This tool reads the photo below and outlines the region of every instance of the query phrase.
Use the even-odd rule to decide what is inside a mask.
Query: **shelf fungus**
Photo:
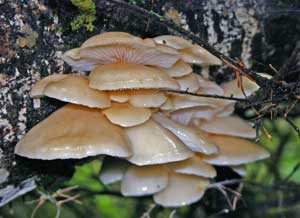
[[[53,74],[44,78],[33,86],[31,93],[32,98],[50,97],[67,103],[67,104],[33,127],[19,142],[14,149],[16,154],[28,158],[48,160],[59,159],[76,159],[91,156],[105,155],[105,157],[99,179],[105,186],[120,181],[120,192],[125,196],[137,196],[152,195],[155,202],[166,207],[177,207],[191,204],[200,200],[209,186],[210,180],[217,176],[214,166],[227,166],[235,169],[248,163],[266,158],[270,155],[266,150],[248,140],[255,137],[255,132],[251,125],[237,116],[232,116],[235,102],[231,100],[200,97],[162,91],[168,89],[193,92],[203,94],[230,95],[241,97],[241,91],[230,81],[221,86],[193,72],[192,63],[203,66],[220,65],[221,61],[202,47],[177,36],[162,36],[144,39],[122,32],[107,32],[90,38],[79,47],[68,51],[63,55],[63,59],[76,70],[90,71],[89,76],[83,76],[68,74]],[[257,84],[244,84],[246,94],[251,93],[257,89]]]

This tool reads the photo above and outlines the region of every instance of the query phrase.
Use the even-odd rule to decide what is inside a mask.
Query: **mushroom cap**
[[[214,82],[204,78],[199,75],[195,74],[197,76],[200,88],[202,89],[204,93],[209,94],[220,95],[220,96],[224,95],[224,91],[223,88]]]
[[[208,178],[214,178],[216,175],[216,171],[214,167],[202,161],[201,158],[197,157],[198,156],[194,156],[186,160],[177,162],[169,163],[164,166],[168,167],[171,170],[177,173],[193,175],[200,176]]]
[[[197,77],[195,74],[192,73],[188,75],[182,77],[176,78],[176,80],[179,84],[180,88],[180,90],[186,91],[193,92],[197,91],[200,87],[199,84]]]
[[[163,44],[176,49],[182,49],[191,47],[194,45],[191,42],[183,38],[177,36],[171,35],[164,35],[153,38],[153,40],[158,44]]]
[[[163,110],[169,110],[173,109],[173,105],[174,106],[170,98],[168,96],[166,100],[160,107],[160,109]]]
[[[178,85],[176,81],[163,72],[157,69],[141,65],[125,63],[116,63],[107,65],[99,66],[92,71],[90,75],[90,87],[101,90],[109,90],[132,89],[141,89],[158,88],[162,88],[177,89]]]
[[[122,180],[121,187],[121,191],[122,195],[127,196],[139,196],[150,195],[158,192],[162,190],[167,186],[168,182],[168,173],[166,169],[162,166],[158,165],[151,166],[131,166],[126,172]]]
[[[38,82],[33,88],[31,92],[31,97],[39,97],[44,95],[53,98],[59,99],[59,100],[71,103],[78,104],[86,106],[93,108],[105,108],[111,105],[109,97],[107,93],[97,90],[91,89],[88,85],[88,80],[85,76],[68,75],[56,74],[47,77]]]
[[[129,165],[128,161],[122,159],[116,158],[112,158],[106,157],[102,166],[99,177],[100,181],[105,185],[111,184],[116,182],[121,181]]]
[[[224,95],[226,96],[230,96],[238,98],[243,98],[245,97],[241,89],[237,85],[237,79],[235,79],[228,82],[223,83],[222,86],[224,90]],[[246,96],[250,96],[253,93],[259,89],[259,86],[254,82],[245,77],[242,77],[242,80],[243,88],[245,92]]]
[[[246,140],[235,137],[219,135],[210,135],[208,138],[217,144],[219,148],[219,153],[212,155],[208,156],[200,155],[205,162],[215,165],[219,165],[221,166],[228,165],[230,166],[239,165],[263,159],[268,158],[270,155],[267,150],[263,148],[258,145]]]
[[[152,114],[153,121],[154,120],[162,126],[167,129],[175,135],[189,148],[193,151],[208,154],[212,154],[217,152],[218,150],[214,143],[207,139],[200,131],[195,129],[175,122],[169,119],[165,116],[160,113],[156,113]]]
[[[126,128],[125,127],[125,131],[130,140],[131,144],[131,148],[133,152],[132,156],[128,158],[129,161],[137,165],[148,165],[165,163],[183,160],[188,158],[192,156],[193,154],[177,137],[170,132],[159,125],[151,119],[146,122],[140,125],[132,127]]]
[[[209,133],[225,135],[242,137],[245,138],[255,138],[256,136],[256,132],[255,130],[249,123],[242,119],[238,117],[234,116],[229,116],[231,117],[217,117],[211,120],[207,121],[200,122],[199,128],[204,131]]]
[[[163,191],[159,192],[154,195],[154,202],[165,207],[178,207],[188,205],[196,202],[200,200],[204,194],[209,184],[209,180],[207,179],[192,175],[187,175],[174,173],[170,173],[168,180],[168,185]]]
[[[247,174],[247,170],[245,166],[246,165],[239,165],[235,166],[231,166],[231,169],[236,173],[241,176],[245,176]]]
[[[47,160],[56,159],[81,158],[103,154],[120,157],[127,157],[131,155],[128,139],[121,128],[110,123],[99,110],[77,105],[68,104],[54,112],[47,118],[32,128],[18,143],[15,148],[15,153],[21,156],[36,159],[43,159]]]
[[[128,127],[135,126],[141,124],[145,122],[150,118],[151,114],[151,110],[147,108],[141,108],[135,107],[127,103],[120,104],[118,103],[114,103],[111,107],[103,110],[103,114],[113,123],[120,126],[124,127]]]
[[[112,101],[120,103],[124,103],[128,101],[129,101],[130,91],[118,90],[120,91],[109,91],[109,96],[111,100]]]
[[[221,60],[216,57],[209,52],[207,50],[200,46],[195,44],[191,47],[182,49],[180,50],[181,58],[184,62],[193,64],[206,66],[211,65],[221,65]]]
[[[165,71],[169,76],[174,77],[180,77],[185,76],[191,73],[192,73],[192,67],[188,64],[181,60],[178,60],[172,67],[168,68],[160,68],[160,69]]]
[[[131,91],[130,98],[129,96],[129,101],[133,106],[138,107],[152,107],[157,108],[161,106],[167,99],[166,95],[158,90],[151,89],[153,90],[135,90]]]

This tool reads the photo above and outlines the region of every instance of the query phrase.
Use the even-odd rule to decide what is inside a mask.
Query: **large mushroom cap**
[[[215,165],[239,165],[259,160],[264,159],[269,157],[269,153],[263,148],[249,141],[242,139],[234,137],[218,135],[210,135],[209,138],[216,143],[219,148],[219,152],[220,153],[204,157],[200,155],[205,162]]]
[[[96,68],[91,72],[90,77],[90,87],[101,90],[109,90],[132,89],[141,89],[158,88],[162,88],[177,89],[178,85],[176,81],[163,72],[157,69],[141,65],[125,63],[119,63],[113,64],[100,66]]]
[[[210,178],[212,178],[216,176],[216,171],[213,166],[210,165],[202,161],[201,158],[197,157],[198,156],[194,156],[184,161],[175,162],[166,164],[167,167],[171,170],[177,173],[193,175],[205,177]]]
[[[162,126],[170,131],[175,135],[188,147],[192,150],[196,152],[199,152],[207,154],[212,154],[217,152],[218,150],[214,143],[209,140],[199,131],[195,130],[195,129],[175,122],[169,119],[163,115],[159,113],[154,113],[156,114],[152,114],[152,118],[158,123]]]
[[[193,154],[177,137],[170,132],[159,125],[151,119],[147,121],[147,122],[137,126],[125,128],[125,132],[126,132],[130,140],[132,148],[133,154],[132,156],[128,158],[129,161],[137,165],[146,165],[166,163],[171,162],[183,160],[188,158],[192,156]]]
[[[83,105],[94,108],[105,108],[111,105],[109,97],[107,93],[97,90],[91,89],[88,85],[88,80],[86,77],[80,76],[60,74],[56,74],[47,77],[39,81],[33,88],[31,92],[31,97],[39,97],[44,95],[50,97],[58,99],[66,102]]]
[[[127,157],[131,155],[127,138],[122,129],[110,123],[99,110],[81,106],[69,104],[56,111],[47,118],[32,128],[21,140],[15,147],[15,153],[22,156],[30,158],[47,160],[56,159],[81,158],[102,154],[106,154],[112,156],[123,157]]]
[[[125,196],[139,196],[150,195],[158,192],[162,190],[167,186],[168,182],[168,173],[166,169],[162,166],[158,165],[152,166],[131,166],[126,172],[122,180],[121,187],[121,193]]]
[[[115,103],[111,107],[104,110],[103,109],[103,114],[113,123],[120,126],[124,127],[128,127],[135,126],[141,124],[145,122],[150,118],[151,114],[151,110],[147,108],[138,108],[126,103],[121,104]]]
[[[199,128],[206,132],[216,134],[235,136],[247,138],[255,138],[256,136],[256,132],[254,128],[247,122],[238,117],[234,116],[229,116],[231,117],[216,117],[215,119],[207,121],[200,122]]]
[[[154,200],[156,203],[165,207],[178,207],[187,205],[191,204],[200,200],[204,194],[209,184],[209,180],[201,177],[191,175],[187,175],[174,173],[170,173],[168,180],[168,185],[163,191],[159,192],[154,195]]]

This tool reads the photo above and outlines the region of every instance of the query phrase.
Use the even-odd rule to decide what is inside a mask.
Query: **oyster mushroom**
[[[136,107],[152,107],[157,108],[161,106],[167,99],[166,95],[158,90],[152,89],[148,90],[135,90],[131,91],[129,98],[129,103]]]
[[[87,78],[83,76],[79,76],[62,74],[56,74],[46,77],[38,82],[36,84],[32,89],[31,93],[31,97],[36,97],[47,96],[53,98],[59,99],[59,100],[71,103],[83,105],[94,108],[105,108],[111,105],[109,97],[107,93],[97,90],[95,90],[89,87],[88,84],[89,83]]]
[[[181,60],[178,60],[173,66],[169,68],[159,68],[162,70],[167,73],[170,77],[180,77],[185,76],[191,73],[192,73],[192,69],[190,65]]]
[[[162,88],[177,89],[178,85],[176,81],[163,72],[157,69],[141,65],[125,63],[118,63],[114,64],[99,66],[92,71],[90,75],[90,87],[100,90],[111,90],[109,91],[124,89],[141,89],[158,88]]]
[[[119,157],[129,157],[131,152],[128,139],[121,128],[111,124],[99,110],[77,105],[68,104],[54,112],[47,118],[32,128],[17,144],[15,148],[15,153],[21,156],[36,159],[50,160],[55,159],[81,158],[103,154]]]
[[[192,73],[188,75],[182,77],[176,78],[176,80],[179,84],[180,88],[180,90],[186,91],[193,92],[197,91],[200,87],[199,83],[195,74]]]

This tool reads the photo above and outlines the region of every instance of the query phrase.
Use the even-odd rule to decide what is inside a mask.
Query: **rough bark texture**
[[[63,63],[61,59],[62,53],[71,48],[79,46],[84,40],[96,34],[107,31],[123,31],[144,37],[152,37],[165,34],[174,34],[173,30],[152,23],[150,19],[144,19],[112,1],[94,0],[97,8],[97,17],[94,23],[95,27],[93,31],[89,32],[83,27],[76,31],[72,31],[70,24],[81,11],[68,0],[40,1],[36,0],[20,1],[6,1],[0,0],[0,187],[5,188],[9,185],[17,186],[23,181],[32,177],[37,181],[48,184],[59,179],[72,174],[75,161],[71,160],[63,161],[40,161],[17,157],[13,153],[14,147],[20,138],[32,127],[63,104],[60,102],[46,98],[33,101],[29,96],[29,92],[33,84],[41,78],[53,73],[62,71],[71,72],[71,68]],[[300,25],[299,10],[294,10],[297,6],[295,2],[284,1],[242,0],[233,1],[221,0],[195,0],[177,1],[165,0],[153,1],[137,1],[138,5],[161,15],[187,30],[192,32],[208,42],[226,55],[239,58],[248,66],[260,72],[276,73],[269,68],[268,63],[272,65],[281,72],[278,77],[293,81],[298,77],[300,66]],[[224,66],[219,69],[211,68],[211,78],[220,83],[233,77],[232,71]],[[5,192],[0,192],[0,203],[4,201],[1,196]]]

